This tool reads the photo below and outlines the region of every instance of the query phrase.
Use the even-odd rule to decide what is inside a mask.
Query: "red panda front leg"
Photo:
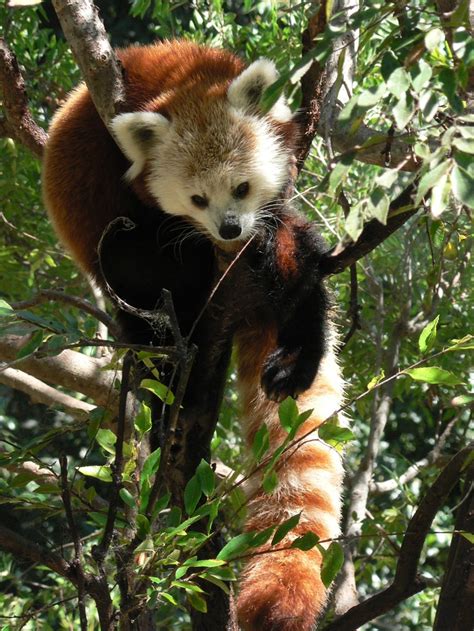
[[[298,525],[273,550],[268,544],[259,549],[244,568],[238,601],[239,624],[246,631],[311,631],[325,604],[328,593],[320,578],[321,556],[317,549],[306,551],[288,549],[294,539],[308,532],[313,532],[323,541],[339,536],[340,498],[343,470],[340,454],[318,438],[317,428],[340,407],[342,396],[342,382],[330,338],[316,377],[308,389],[297,399],[300,412],[313,408],[313,413],[299,430],[297,437],[306,436],[280,457],[277,468],[278,484],[272,493],[266,494],[261,487],[261,476],[254,474],[247,489],[248,499],[248,514],[246,529],[250,531],[260,531],[270,526],[277,526],[293,515],[301,513]],[[256,326],[239,333],[237,337],[239,380],[243,399],[245,436],[250,447],[257,430],[266,422],[270,437],[270,453],[283,443],[286,434],[279,421],[278,404],[268,399],[260,384],[262,369],[270,349],[275,347],[277,332]]]

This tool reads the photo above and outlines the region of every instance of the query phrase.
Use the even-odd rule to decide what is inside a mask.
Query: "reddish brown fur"
[[[98,116],[86,88],[81,86],[56,117],[52,125],[44,162],[44,191],[46,203],[58,234],[83,269],[89,273],[96,271],[97,245],[105,227],[114,217],[128,215],[137,195],[146,205],[155,205],[145,188],[143,173],[133,183],[135,194],[123,184],[122,178],[129,165]],[[200,47],[192,43],[175,41],[146,47],[134,47],[119,52],[125,70],[128,110],[151,110],[170,116],[196,98],[205,102],[193,112],[198,124],[205,125],[206,102],[223,99],[229,84],[243,69],[243,62],[228,52]],[[312,436],[296,449],[292,447],[278,465],[279,484],[272,495],[263,494],[256,476],[251,479],[248,528],[257,530],[280,523],[296,512],[303,510],[300,525],[280,545],[285,548],[298,535],[312,530],[323,539],[337,534],[338,504],[341,470],[340,457]],[[256,555],[244,569],[238,605],[240,622],[244,631],[309,631],[326,600],[326,591],[320,579],[320,553],[316,550],[305,552],[294,549]],[[267,423],[273,450],[281,443],[285,435],[278,421],[278,406],[266,398],[259,385],[264,361],[276,345],[276,327],[255,321],[239,337],[239,371],[243,397],[246,439],[251,445],[255,433],[263,422]],[[329,352],[328,367],[323,365],[312,387],[299,397],[300,411],[315,407],[314,413],[301,429],[301,434],[314,430],[337,406],[340,396],[337,370]],[[290,235],[283,234],[278,246],[278,264],[290,274],[296,271],[294,256],[295,245]],[[274,124],[275,129],[288,147],[295,138],[295,125],[290,122]],[[313,477],[304,488],[297,485],[309,472]],[[99,197],[102,202],[101,215],[92,213]]]
[[[287,278],[296,274],[298,269],[297,257],[295,256],[296,248],[294,233],[289,229],[283,226],[278,232],[277,236],[276,251],[278,266],[282,274]]]
[[[43,185],[45,201],[58,235],[79,264],[88,274],[96,270],[97,244],[106,225],[116,216],[129,216],[134,194],[123,184],[122,177],[130,165],[99,118],[86,87],[81,85],[71,96],[53,120],[44,159]],[[200,124],[199,116],[205,116],[214,101],[223,99],[231,81],[242,72],[245,63],[228,51],[203,47],[187,41],[172,41],[143,47],[131,47],[118,52],[125,71],[127,111],[148,110],[171,116],[182,108],[192,107],[193,103],[198,104],[196,125]],[[134,191],[144,203],[151,206],[156,205],[145,189],[143,174],[134,182]],[[275,124],[275,129],[283,138],[290,137],[294,122]],[[103,210],[100,215],[90,212],[100,196]],[[200,123],[205,126],[204,118]],[[83,182],[89,182],[85,188]]]
[[[314,532],[322,540],[338,537],[339,503],[342,469],[340,455],[317,438],[313,432],[339,405],[342,385],[338,381],[338,372],[330,352],[313,384],[298,400],[300,411],[314,408],[314,412],[301,428],[297,436],[303,439],[288,449],[277,465],[278,485],[271,495],[261,490],[258,473],[249,480],[247,530],[258,531],[280,524],[294,514],[302,512],[298,526],[277,546],[280,550],[272,551],[268,544],[262,547],[244,568],[238,602],[239,623],[244,631],[311,631],[326,602],[327,592],[320,578],[321,554],[315,549],[305,552],[295,549],[286,549],[295,538],[309,532]],[[259,385],[259,378],[266,355],[275,345],[275,331],[261,326],[251,326],[238,335],[239,378],[243,395],[245,429],[249,445],[263,421],[269,429],[271,447],[275,449],[282,443],[286,435],[278,420],[278,405],[266,399]]]

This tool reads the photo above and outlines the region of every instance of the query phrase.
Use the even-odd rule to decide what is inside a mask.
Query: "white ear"
[[[229,87],[227,95],[231,105],[237,109],[254,114],[260,111],[259,104],[265,90],[278,79],[279,75],[274,63],[267,59],[261,59],[254,62],[237,77],[232,82]],[[269,113],[272,117],[281,122],[287,121],[291,119],[291,112],[286,104],[285,97],[281,96],[271,109]]]
[[[147,157],[151,149],[164,139],[169,131],[170,121],[161,114],[152,112],[133,112],[118,115],[110,122],[110,128],[118,144],[125,155],[132,163],[132,165],[125,174],[125,178],[130,181],[139,175],[143,168]]]

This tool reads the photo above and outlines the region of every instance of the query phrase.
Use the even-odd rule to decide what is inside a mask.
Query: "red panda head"
[[[166,92],[147,105],[147,111],[138,111],[119,115],[112,120],[111,129],[120,147],[132,164],[125,177],[129,182],[144,172],[147,190],[162,210],[169,214],[189,217],[199,230],[218,241],[244,241],[250,238],[268,211],[268,204],[276,199],[288,181],[291,150],[278,134],[278,127],[291,121],[291,113],[282,96],[266,115],[260,109],[260,101],[264,90],[279,77],[273,62],[262,59],[252,64],[222,89],[222,84],[191,85],[177,93]]]

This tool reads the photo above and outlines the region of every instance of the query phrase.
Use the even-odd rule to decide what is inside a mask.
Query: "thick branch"
[[[419,505],[417,510],[409,523],[401,548],[394,581],[388,588],[354,607],[337,620],[326,627],[324,631],[355,631],[368,622],[388,611],[407,598],[425,588],[425,582],[417,575],[420,556],[432,522],[438,511],[444,504],[451,490],[456,483],[474,449],[474,442],[454,456],[428,490]]]
[[[29,338],[11,335],[0,337],[0,361],[9,362],[15,362],[15,367],[43,381],[64,387],[72,391],[79,392],[89,397],[98,404],[110,409],[115,409],[117,405],[117,394],[114,388],[115,372],[103,370],[104,362],[74,351],[66,350],[55,356],[38,357],[34,354],[18,360],[16,359],[19,352]]]
[[[95,406],[66,394],[46,384],[40,380],[22,371],[11,368],[7,368],[0,371],[0,383],[21,391],[28,395],[34,402],[49,406],[61,406],[67,414],[78,420],[82,420],[86,418],[88,414]]]
[[[474,533],[474,465],[471,464],[465,483],[465,496],[458,508],[454,532],[439,599],[436,617],[433,628],[434,631],[443,631],[449,628],[450,631],[466,631],[474,628],[474,546],[460,532]]]
[[[0,86],[5,118],[0,123],[0,134],[15,137],[40,158],[47,138],[46,132],[36,124],[29,110],[25,84],[16,59],[14,55],[7,45],[4,39],[0,38]]]
[[[98,11],[94,4],[91,0],[53,0],[53,5],[66,38],[70,45],[73,53],[89,90],[97,111],[106,125],[123,107],[125,99],[122,68],[109,42],[103,24],[98,15]]]
[[[18,557],[26,559],[36,564],[41,564],[46,566],[55,572],[75,582],[75,578],[70,566],[62,557],[30,541],[24,537],[11,530],[0,525],[0,548]]]
[[[298,171],[302,168],[310,150],[313,139],[317,131],[320,118],[322,97],[325,90],[326,75],[325,68],[315,59],[301,80],[302,99],[300,111],[297,119],[303,131],[297,154],[297,161]],[[327,0],[322,0],[316,13],[309,19],[307,27],[302,35],[302,55],[306,54],[316,46],[316,37],[324,32],[327,24]]]

